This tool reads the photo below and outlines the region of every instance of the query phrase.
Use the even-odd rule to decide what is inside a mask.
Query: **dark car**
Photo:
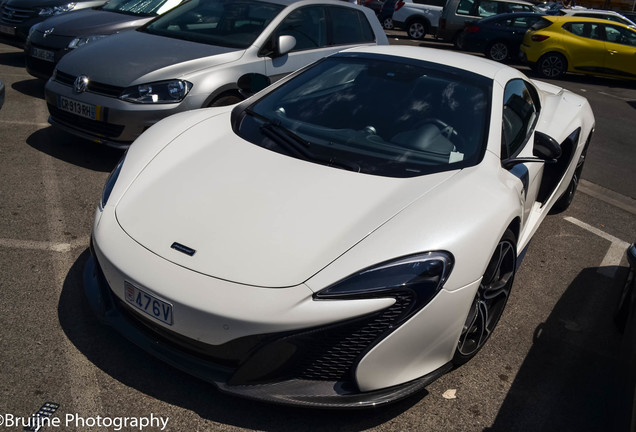
[[[141,26],[157,16],[179,4],[182,0],[112,0],[102,6],[74,12],[51,18],[34,26],[31,30],[25,48],[26,67],[28,72],[35,77],[47,80],[51,76],[58,61],[66,54],[76,48],[115,33],[133,29]]]
[[[383,4],[378,15],[380,22],[384,28],[389,30],[394,28],[392,17],[396,7],[397,0],[386,0]]]
[[[372,9],[376,14],[377,15],[379,15],[382,8],[385,2],[384,0],[361,0],[359,4]]]
[[[5,0],[0,3],[0,42],[22,47],[32,26],[50,17],[64,13],[81,9],[104,5],[105,0],[78,0],[74,1],[64,0]]]
[[[517,57],[524,35],[528,28],[541,19],[542,15],[537,13],[516,12],[496,15],[482,20],[468,23],[458,38],[458,47],[463,50],[477,52],[482,52],[490,59],[500,62]]]

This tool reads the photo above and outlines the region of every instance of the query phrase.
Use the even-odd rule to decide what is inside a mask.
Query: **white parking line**
[[[68,412],[76,412],[88,416],[96,415],[103,412],[99,386],[96,373],[96,367],[86,357],[68,338],[64,338],[63,351],[65,355],[67,366],[67,376],[69,377],[71,394],[70,399],[73,405]],[[51,143],[47,140],[45,149],[40,154],[41,175],[45,198],[44,207],[48,224],[48,237],[54,239],[64,238],[65,226],[65,221],[57,170],[54,164],[54,158],[50,156],[50,150]],[[67,252],[55,254],[52,259],[54,271],[53,283],[60,295],[70,268],[73,266],[76,258],[69,248]],[[46,118],[46,108],[44,104],[39,104],[36,118]],[[60,246],[61,242],[52,244]]]
[[[572,217],[564,217],[565,220],[582,228],[602,238],[611,242],[611,244],[597,272],[598,273],[609,277],[614,278],[629,243],[619,239],[599,229]]]
[[[0,248],[9,248],[31,250],[47,251],[64,253],[69,252],[73,249],[82,248],[86,248],[89,244],[89,238],[87,235],[85,238],[74,240],[70,243],[27,240],[9,239],[4,239],[0,238]]]
[[[47,127],[51,125],[49,123],[41,122],[16,121],[14,120],[0,120],[0,124],[17,125],[31,126],[42,127]]]

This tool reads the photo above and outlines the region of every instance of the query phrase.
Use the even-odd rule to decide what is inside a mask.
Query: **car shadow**
[[[12,89],[27,96],[33,97],[39,99],[44,100],[45,94],[45,81],[34,78],[30,79],[16,82],[11,85]]]
[[[15,51],[13,52],[8,52],[0,53],[0,64],[8,66],[19,67],[25,67],[25,57],[23,51]]]
[[[55,158],[77,166],[99,172],[111,172],[123,155],[125,151],[98,144],[73,136],[51,126],[40,129],[33,133],[26,139],[26,143],[33,148],[49,155]]]
[[[190,376],[157,360],[135,346],[113,330],[102,324],[93,316],[83,292],[82,273],[90,252],[86,250],[77,259],[66,276],[58,305],[58,318],[65,335],[90,362],[114,379],[155,399],[193,411],[203,418],[218,423],[256,430],[285,431],[311,430],[316,431],[358,431],[374,427],[386,422],[409,409],[428,393],[424,391],[392,405],[370,410],[322,410],[280,406],[243,399],[222,393],[210,384]],[[144,365],[135,369],[129,365]]]
[[[492,426],[483,432],[544,431],[628,431],[634,383],[627,384],[628,370],[625,361],[621,356],[621,336],[613,321],[613,313],[628,269],[620,267],[617,272],[617,277],[610,279],[600,274],[597,268],[586,268],[577,276],[557,303],[547,320],[536,329],[532,346],[512,384]]]

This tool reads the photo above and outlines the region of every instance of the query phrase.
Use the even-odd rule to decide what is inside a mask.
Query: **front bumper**
[[[353,408],[376,407],[405,398],[420,390],[451,369],[450,362],[418,379],[384,389],[364,392],[359,391],[352,377],[352,372],[362,354],[371,347],[378,338],[378,327],[385,325],[389,315],[385,312],[338,324],[309,329],[243,337],[220,345],[206,345],[164,329],[134,312],[113,294],[91,247],[92,253],[84,269],[84,287],[90,306],[102,322],[112,327],[143,350],[178,369],[211,383],[224,392],[256,400],[292,405],[332,408]],[[362,349],[347,350],[342,343],[343,334],[373,332],[376,327],[376,332]]]
[[[55,126],[77,136],[102,144],[118,148],[126,148],[147,129],[162,119],[173,114],[201,107],[201,102],[196,97],[188,95],[182,102],[173,104],[135,104],[121,100],[117,97],[124,89],[97,83],[98,88],[96,92],[75,93],[72,87],[75,77],[65,76],[63,83],[58,79],[49,80],[45,89],[45,97],[50,115],[49,122]],[[63,111],[58,108],[58,100],[60,96],[79,101],[97,107],[100,113],[100,117],[94,120]]]

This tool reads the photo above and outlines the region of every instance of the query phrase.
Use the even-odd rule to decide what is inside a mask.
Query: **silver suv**
[[[437,37],[445,41],[451,41],[457,46],[458,35],[463,31],[466,22],[479,20],[483,18],[503,13],[518,12],[537,12],[532,3],[520,0],[448,0],[443,8],[437,32]]]
[[[413,39],[421,40],[428,34],[435,34],[445,0],[403,0],[396,3],[392,19],[394,26],[405,30],[408,36]]]
[[[388,44],[387,38],[372,10],[344,2],[329,0],[192,0],[182,4],[138,29],[110,36],[91,43],[64,56],[45,88],[45,96],[53,125],[81,137],[116,147],[126,147],[145,130],[163,118],[175,113],[203,107],[227,105],[239,102],[243,97],[237,82],[244,76],[258,73],[265,85],[315,61],[345,48],[360,45]]]

